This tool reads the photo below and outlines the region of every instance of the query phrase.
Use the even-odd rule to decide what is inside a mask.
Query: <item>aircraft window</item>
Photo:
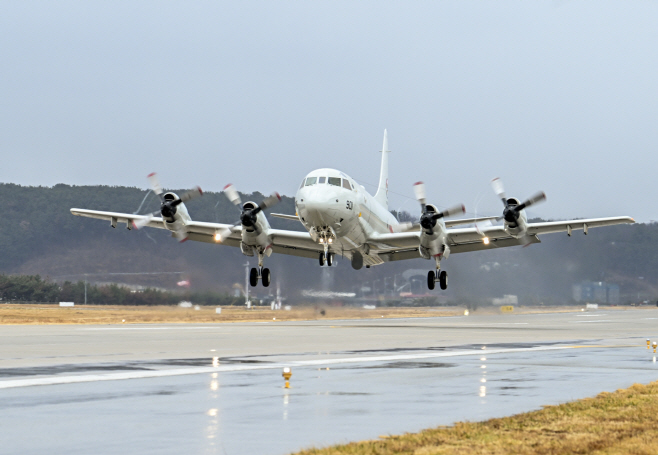
[[[324,184],[326,181],[326,177],[319,177],[318,182],[320,184]]]
[[[328,180],[328,182],[330,185],[341,186],[341,178],[329,177]]]
[[[347,179],[343,179],[343,187],[349,190],[351,190],[351,187],[349,181]]]
[[[316,183],[317,177],[310,177],[306,179],[306,186],[314,185]]]
[[[305,180],[306,179],[302,180],[300,187],[300,190],[305,184]]]

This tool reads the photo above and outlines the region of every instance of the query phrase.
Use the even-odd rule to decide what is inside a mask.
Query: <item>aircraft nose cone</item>
[[[329,225],[334,224],[337,213],[338,204],[335,197],[332,197],[320,191],[313,189],[305,194],[303,198],[304,212],[306,212],[304,216],[308,221],[315,225]]]

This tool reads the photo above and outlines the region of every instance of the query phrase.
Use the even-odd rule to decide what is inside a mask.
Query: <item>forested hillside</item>
[[[134,213],[147,195],[141,214],[158,209],[157,197],[140,188],[57,185],[53,187],[25,187],[13,184],[0,184],[3,215],[0,219],[0,273],[13,274],[22,273],[78,282],[87,273],[90,281],[135,283],[172,288],[180,277],[189,278],[193,289],[230,291],[234,283],[244,283],[244,265],[248,260],[254,265],[255,259],[244,257],[237,248],[193,242],[178,243],[166,231],[150,229],[128,231],[123,224],[114,229],[103,221],[72,216],[69,210],[73,207]],[[547,302],[570,300],[572,285],[583,280],[605,280],[619,284],[626,299],[656,298],[658,294],[658,224],[638,224],[592,229],[586,237],[580,230],[570,238],[565,234],[544,235],[541,244],[452,256],[442,263],[450,275],[450,289],[443,294],[453,298],[478,298],[516,294],[527,299]],[[432,269],[433,263],[421,259],[387,264],[354,272],[345,259],[329,270],[320,268],[316,260],[274,255],[266,262],[285,293],[291,295],[304,288],[341,290],[357,290],[364,286],[392,290],[393,283],[399,283],[402,272],[408,269]],[[220,193],[209,192],[187,204],[192,218],[202,221],[235,222],[240,212]],[[273,227],[302,230],[299,223],[268,217]],[[275,212],[294,213],[293,198],[285,196]],[[243,195],[244,200],[261,201],[262,194]],[[158,272],[184,272],[180,274],[146,275]],[[605,213],[601,216],[628,215],[624,213]]]

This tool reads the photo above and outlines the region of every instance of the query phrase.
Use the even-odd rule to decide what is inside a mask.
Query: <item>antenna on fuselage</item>
[[[388,148],[387,131],[385,128],[382,150],[382,156],[380,172],[380,177],[377,191],[374,197],[374,199],[388,210],[388,154],[391,152]]]

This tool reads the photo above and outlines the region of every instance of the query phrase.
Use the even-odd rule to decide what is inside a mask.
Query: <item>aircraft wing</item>
[[[588,228],[614,225],[621,224],[631,224],[635,223],[634,219],[630,217],[610,217],[608,218],[599,218],[561,221],[551,222],[529,223],[528,232],[531,234],[540,234],[560,232],[567,232],[571,230],[583,230]]]
[[[508,234],[502,226],[491,226],[478,230],[474,228],[467,228],[449,229],[447,239],[451,253],[460,253],[524,245],[541,242],[538,235],[543,234],[581,230],[597,227],[621,224],[631,224],[635,222],[631,217],[611,217],[601,218],[533,223],[528,223],[528,232],[525,238],[517,239]],[[369,240],[372,247],[376,248],[379,257],[384,261],[391,261],[417,258],[421,257],[418,251],[420,240],[420,231],[410,232],[382,234],[374,234]],[[486,236],[488,243],[483,242]]]
[[[131,229],[134,221],[145,219],[143,215],[130,214],[115,212],[111,212],[91,210],[73,208],[70,210],[73,215],[98,219],[110,221],[111,225],[115,227],[117,223],[124,223]],[[148,227],[166,229],[163,221],[161,217],[153,217],[147,225]]]
[[[185,225],[185,230],[188,235],[187,239],[190,240],[236,247],[240,247],[242,227],[228,224],[193,221],[188,221]],[[283,254],[317,259],[319,252],[323,251],[322,246],[313,240],[307,232],[290,231],[286,230],[270,229],[269,233],[272,240],[272,246],[273,252]],[[110,221],[108,222],[115,227],[117,223],[125,223],[131,228],[134,221],[142,220],[145,216],[131,214],[90,210],[73,208],[70,212],[74,215]],[[161,217],[153,217],[146,226],[154,228],[167,229]],[[218,241],[214,238],[217,233],[225,231],[230,228],[230,234]]]

